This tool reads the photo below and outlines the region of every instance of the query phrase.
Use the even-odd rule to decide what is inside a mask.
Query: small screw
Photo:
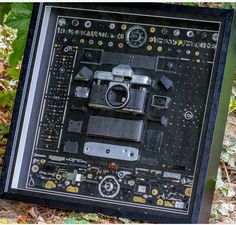
[[[187,120],[191,120],[193,117],[193,113],[190,111],[186,111],[184,114],[184,118]]]
[[[64,26],[66,24],[66,20],[64,18],[60,18],[58,22],[59,26]]]

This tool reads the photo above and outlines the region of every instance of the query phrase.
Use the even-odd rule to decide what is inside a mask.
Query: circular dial
[[[133,27],[129,28],[126,34],[126,41],[129,46],[133,48],[138,48],[140,47],[146,42],[147,38],[147,34],[145,30],[142,26],[131,26]]]
[[[108,89],[105,95],[105,100],[108,106],[112,107],[110,108],[119,109],[125,107],[129,101],[130,97],[129,88],[127,85],[123,84],[112,84]]]
[[[102,197],[110,198],[114,198],[119,192],[120,188],[120,185],[114,176],[105,176],[101,181],[98,187],[99,192]]]

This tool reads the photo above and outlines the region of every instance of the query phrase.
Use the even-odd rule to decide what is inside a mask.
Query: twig
[[[228,114],[229,114],[235,110],[236,110],[236,107],[235,107],[229,111]]]
[[[215,205],[216,203],[216,205],[224,203],[226,201],[221,200],[223,201],[214,202]],[[232,204],[236,204],[236,201],[229,201],[231,205]]]
[[[230,188],[232,188],[232,187],[229,175],[224,161],[222,161],[223,165],[227,178]]]

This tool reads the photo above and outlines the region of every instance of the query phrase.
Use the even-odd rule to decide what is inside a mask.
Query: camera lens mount
[[[130,99],[130,91],[129,84],[122,83],[118,83],[114,82],[115,83],[110,83],[110,84],[106,92],[105,97],[106,104],[110,107],[114,109],[120,109],[125,107],[128,103]]]

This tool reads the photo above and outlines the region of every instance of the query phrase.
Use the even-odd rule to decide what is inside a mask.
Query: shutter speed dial
[[[131,26],[133,27],[129,28],[126,34],[126,41],[129,46],[133,48],[138,48],[144,45],[147,40],[147,34],[145,29],[141,26]]]
[[[110,198],[114,198],[119,192],[120,188],[120,185],[114,176],[105,176],[100,183],[98,187],[99,192],[102,197]]]

